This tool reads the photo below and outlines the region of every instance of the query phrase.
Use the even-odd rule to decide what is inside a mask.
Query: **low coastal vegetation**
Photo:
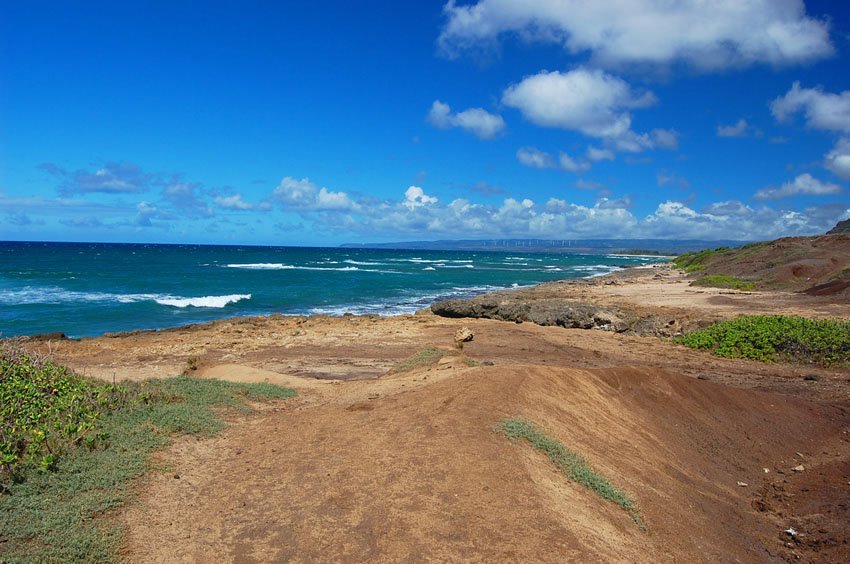
[[[689,333],[679,338],[679,342],[693,349],[709,350],[715,355],[731,358],[745,358],[769,362],[780,360],[829,366],[850,366],[850,321],[818,320],[794,316],[771,316],[753,315],[720,322],[703,329]]]
[[[518,439],[524,439],[534,448],[543,452],[554,465],[568,478],[593,491],[601,497],[615,503],[627,511],[635,523],[644,528],[643,524],[633,500],[627,496],[624,492],[612,484],[603,476],[594,471],[582,456],[570,450],[559,441],[548,436],[529,421],[519,418],[508,418],[497,424],[496,430],[501,432],[514,442]]]
[[[389,374],[394,374],[408,372],[417,368],[435,365],[445,356],[451,351],[434,347],[426,347],[412,356],[397,363],[389,370]]]
[[[723,274],[711,274],[702,277],[694,281],[691,285],[696,286],[722,288],[739,290],[744,291],[751,291],[755,289],[755,282],[744,280],[734,276]]]
[[[185,377],[118,385],[104,384],[80,377],[64,367],[25,351],[13,341],[1,341],[0,346],[0,528],[0,562],[104,562],[114,560],[121,540],[121,528],[96,518],[124,503],[128,482],[146,472],[149,454],[168,445],[173,436],[181,434],[213,435],[225,427],[220,415],[223,408],[250,411],[246,401],[291,397],[295,391],[267,384],[239,384]]]
[[[728,247],[721,247],[713,250],[708,249],[696,252],[686,253],[679,256],[672,260],[673,264],[678,268],[683,270],[688,273],[698,272],[705,269],[708,260],[718,255],[732,252],[732,249]]]

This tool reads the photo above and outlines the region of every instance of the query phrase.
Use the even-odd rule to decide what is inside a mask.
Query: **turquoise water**
[[[172,327],[226,317],[277,313],[340,315],[344,313],[390,315],[412,313],[439,299],[466,297],[497,289],[523,286],[552,280],[605,274],[622,267],[652,262],[658,259],[612,255],[588,255],[439,251],[409,251],[374,249],[38,243],[0,243],[0,337],[60,331],[74,337],[97,335],[105,332]]]

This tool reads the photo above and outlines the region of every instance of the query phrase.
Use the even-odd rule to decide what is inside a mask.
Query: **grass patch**
[[[625,493],[591,468],[582,456],[570,450],[557,440],[548,436],[530,422],[519,418],[510,418],[502,421],[496,426],[496,430],[501,432],[514,442],[518,439],[525,439],[536,449],[543,451],[552,463],[556,465],[562,473],[570,479],[593,491],[601,497],[613,502],[628,511],[633,521],[643,529],[644,525],[640,517],[635,504]]]
[[[120,527],[96,518],[126,501],[128,481],[143,474],[147,469],[149,454],[168,445],[174,435],[187,433],[209,436],[225,427],[216,410],[226,406],[246,410],[245,399],[280,398],[295,395],[292,390],[264,384],[240,384],[184,377],[117,386],[107,385],[84,379],[45,359],[34,358],[13,345],[2,344],[0,362],[0,393],[3,397],[0,433],[3,452],[19,453],[14,461],[4,465],[3,493],[0,497],[0,562],[110,562],[116,559],[122,533]],[[43,464],[44,452],[54,456],[50,464]],[[48,438],[37,441],[43,431]]]
[[[677,339],[680,343],[694,349],[710,350],[715,355],[731,358],[745,358],[769,362],[779,360],[828,366],[850,366],[850,321],[816,320],[795,316],[743,316],[735,319],[720,322],[704,329],[692,332]]]
[[[683,270],[688,273],[697,272],[705,269],[707,261],[716,256],[730,253],[733,249],[726,247],[721,247],[711,250],[708,249],[696,252],[686,253],[673,259],[672,262],[676,267]]]
[[[741,279],[734,276],[722,274],[710,274],[702,277],[692,283],[693,286],[724,288],[734,289],[744,291],[751,291],[755,289],[755,285],[753,282]]]
[[[850,267],[845,268],[830,279],[829,282],[833,282],[850,278]]]
[[[450,351],[433,347],[428,347],[419,351],[412,356],[395,364],[389,371],[390,374],[402,373],[410,371],[416,368],[427,366],[431,366],[437,363],[443,356],[447,355]]]

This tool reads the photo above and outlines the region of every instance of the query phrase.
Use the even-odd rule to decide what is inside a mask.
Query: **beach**
[[[259,559],[401,560],[424,554],[436,559],[513,557],[520,560],[563,561],[564,557],[621,560],[761,560],[827,552],[831,559],[843,560],[848,534],[846,474],[850,468],[850,387],[845,369],[719,358],[658,336],[481,319],[441,317],[427,310],[400,316],[264,316],[221,320],[179,328],[82,339],[31,342],[79,372],[109,381],[189,374],[193,377],[280,384],[297,389],[299,396],[248,416],[231,414],[231,428],[212,440],[183,439],[156,459],[168,472],[151,472],[137,486],[139,501],[118,513],[129,528],[124,553],[129,562],[253,558]],[[668,265],[628,270],[591,280],[556,282],[472,300],[519,301],[569,299],[689,325],[745,313],[793,314],[805,311],[826,317],[850,317],[849,305],[794,293],[734,291],[691,287],[682,273]],[[521,415],[556,434],[637,499],[649,532],[642,532],[625,513],[563,480],[533,451],[518,448],[491,430],[501,418]],[[807,531],[804,543],[781,532],[791,526]],[[454,336],[464,327],[475,335],[459,348]]]

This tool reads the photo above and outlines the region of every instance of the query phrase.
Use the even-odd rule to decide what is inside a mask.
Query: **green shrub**
[[[733,358],[745,358],[769,362],[779,360],[826,365],[847,365],[850,361],[850,321],[814,320],[796,316],[745,316],[721,322],[704,329],[692,332],[677,339],[690,348],[708,350],[719,356]]]
[[[692,283],[693,286],[724,288],[734,289],[744,291],[751,291],[756,288],[754,282],[744,280],[731,275],[719,274],[710,274],[702,277]]]
[[[128,481],[146,472],[149,454],[167,445],[174,434],[212,435],[226,426],[217,412],[224,407],[249,410],[244,400],[291,397],[295,391],[267,384],[240,384],[186,377],[110,386],[81,378],[62,366],[29,354],[13,342],[0,342],[0,446],[4,455],[4,495],[0,495],[0,562],[110,562],[116,560],[121,540],[121,528],[97,517],[125,502]]]
[[[126,401],[127,391],[122,387],[97,383],[78,377],[67,369],[41,357],[25,352],[16,341],[1,341],[0,346],[0,492],[11,482],[19,479],[31,468],[48,470],[57,464],[68,448],[83,444],[91,449],[107,438],[97,431],[103,415]]]

